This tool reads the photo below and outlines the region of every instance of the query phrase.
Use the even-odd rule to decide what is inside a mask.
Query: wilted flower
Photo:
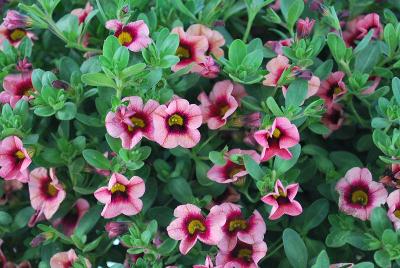
[[[52,256],[50,260],[50,264],[51,268],[61,268],[72,267],[74,263],[78,260],[78,257],[73,249],[68,250],[70,251],[56,253],[56,254]],[[85,258],[85,262],[86,268],[91,268],[91,265],[89,261]]]
[[[27,101],[33,98],[32,94],[34,91],[31,78],[32,72],[24,72],[17,74],[10,74],[5,77],[3,81],[3,85],[4,91],[0,93],[0,102],[4,104],[8,103],[14,108],[17,102],[21,99]]]
[[[0,164],[1,168],[0,171],[0,175],[3,179],[8,180],[17,180],[23,183],[28,182],[29,178],[29,172],[28,168],[32,161],[27,151],[23,146],[22,140],[16,136],[9,136],[1,141],[0,146]]]

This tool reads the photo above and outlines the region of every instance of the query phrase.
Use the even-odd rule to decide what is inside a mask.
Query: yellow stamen
[[[342,91],[343,90],[339,87],[335,87],[334,90],[334,94],[337,95],[341,93]]]
[[[229,109],[229,106],[227,105],[223,106],[219,109],[219,114],[220,116],[224,116]]]
[[[136,117],[131,117],[130,120],[134,126],[132,127],[133,126],[128,126],[128,130],[131,131],[132,131],[136,128],[143,128],[145,127],[145,123],[143,119]]]
[[[168,125],[171,126],[177,125],[182,126],[183,126],[184,122],[183,117],[179,116],[181,115],[175,114],[171,116],[170,116],[168,120]]]
[[[276,139],[280,138],[281,134],[281,131],[277,128],[275,128],[273,132],[272,136]]]
[[[358,204],[364,206],[368,204],[368,195],[365,191],[361,190],[355,190],[351,195],[351,202],[354,204]]]
[[[186,59],[190,58],[190,54],[189,49],[185,48],[186,47],[179,46],[176,51],[176,56],[177,56],[182,59]]]
[[[122,184],[118,183],[117,183],[113,185],[111,189],[111,193],[114,194],[116,192],[125,192],[126,190],[126,186]]]
[[[16,29],[12,31],[10,35],[11,40],[16,41],[21,40],[26,34],[26,32],[20,29]]]
[[[241,166],[236,166],[234,167],[230,170],[228,174],[230,178],[234,177],[236,174],[244,170],[245,169]]]
[[[188,229],[189,234],[193,235],[196,231],[204,232],[206,229],[205,225],[199,220],[192,220],[188,225],[187,229]]]
[[[58,192],[58,190],[52,183],[48,183],[47,188],[47,192],[50,196],[54,197]]]
[[[121,45],[125,45],[131,43],[133,39],[132,35],[128,32],[122,31],[124,32],[121,32],[118,36],[118,40]]]
[[[33,91],[33,88],[28,88],[24,90],[23,93],[24,96],[30,96],[32,91]]]
[[[239,229],[240,230],[245,230],[247,228],[247,224],[246,220],[240,219],[236,219],[229,222],[229,231],[232,232]]]
[[[19,151],[15,152],[15,156],[20,160],[21,160],[25,159],[25,155],[22,151],[18,150]]]
[[[239,258],[244,259],[248,261],[250,261],[252,258],[252,250],[248,249],[240,249],[237,256]]]
[[[400,210],[395,210],[394,213],[395,216],[400,219]]]

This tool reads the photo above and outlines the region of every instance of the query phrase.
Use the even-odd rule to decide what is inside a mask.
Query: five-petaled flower
[[[317,94],[324,100],[327,106],[331,105],[334,102],[342,96],[347,92],[346,84],[342,81],[345,75],[342,71],[336,71],[338,72],[331,73],[327,79],[321,82],[321,85],[319,89]]]
[[[27,151],[24,147],[22,141],[16,136],[9,136],[1,141],[0,146],[0,165],[1,167],[0,172],[0,176],[6,180],[13,180],[15,179],[21,182],[26,183],[29,179],[29,172],[28,168],[32,161]]]
[[[32,32],[28,31],[24,28],[18,28],[10,29],[5,26],[5,22],[0,25],[0,49],[4,48],[3,47],[3,43],[6,39],[13,47],[18,47],[22,41],[24,37],[28,37],[29,39],[33,40],[37,38]]]

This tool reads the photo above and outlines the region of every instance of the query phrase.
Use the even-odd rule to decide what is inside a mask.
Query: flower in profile
[[[347,46],[354,46],[356,40],[362,40],[363,37],[367,35],[372,28],[374,32],[372,36],[374,39],[378,39],[383,32],[383,28],[380,22],[380,16],[376,13],[369,13],[371,14],[362,15],[357,17],[351,21],[346,24],[346,29],[343,33],[343,38],[345,41]]]
[[[149,29],[143,20],[139,20],[134,22],[131,22],[125,25],[121,21],[117,20],[110,20],[106,22],[106,28],[110,30],[114,31],[114,36],[117,37],[120,44],[126,47],[130,50],[134,52],[138,52],[149,46],[152,41],[149,35]]]
[[[112,239],[117,237],[127,232],[129,228],[130,224],[129,222],[108,222],[105,227],[106,232],[107,230],[108,236],[111,240]]]
[[[30,27],[32,24],[32,20],[27,16],[22,14],[15,10],[8,10],[6,16],[3,20],[4,21],[3,24],[7,29],[12,30],[14,29]]]
[[[61,228],[63,231],[65,235],[70,236],[72,235],[79,223],[82,217],[86,214],[90,207],[89,202],[82,198],[79,198],[75,203],[68,213],[63,217],[54,221],[53,225],[57,227],[57,226],[61,226]]]
[[[168,235],[175,240],[182,240],[179,247],[181,254],[186,255],[195,244],[197,240],[199,240],[208,245],[216,245],[222,238],[221,228],[225,222],[225,218],[223,215],[212,217],[204,217],[200,208],[192,204],[184,204],[186,205],[181,205],[175,208],[174,215],[177,218],[171,222],[167,228]]]
[[[380,178],[380,182],[390,187],[400,188],[400,164],[392,164],[390,170],[387,170],[382,178]]]
[[[239,106],[238,102],[234,96],[237,95],[235,91],[244,90],[243,88],[234,84],[230,80],[218,81],[214,86],[208,97],[205,92],[199,93],[198,99],[201,103],[200,108],[202,112],[203,119],[203,123],[207,123],[210,129],[216,129],[220,128],[226,124],[228,117],[232,115]]]
[[[215,30],[210,29],[206,26],[199,24],[193,24],[188,28],[186,32],[188,35],[197,36],[203,36],[207,38],[208,44],[208,49],[206,53],[206,54],[211,56],[211,55],[217,58],[224,56],[224,52],[222,48],[221,47],[225,44],[225,40],[222,34]]]
[[[25,36],[34,41],[37,37],[31,32],[23,28],[19,28],[11,29],[7,28],[3,22],[0,26],[0,49],[4,48],[3,47],[3,43],[6,39],[13,47],[18,47]]]
[[[284,187],[281,181],[278,179],[275,183],[274,191],[268,194],[261,198],[262,201],[267,204],[272,206],[269,218],[270,220],[274,220],[278,219],[284,215],[297,216],[302,213],[302,208],[301,204],[294,199],[297,194],[299,187],[298,183],[288,185],[287,187]]]
[[[292,45],[293,41],[292,39],[282,39],[284,40],[272,41],[268,41],[263,45],[270,48],[278,55],[283,55],[283,47],[289,47]]]
[[[35,218],[40,219],[43,214],[46,219],[49,219],[55,214],[59,207],[62,201],[65,199],[66,193],[62,185],[58,180],[56,176],[54,168],[50,168],[49,172],[44,167],[39,167],[32,170],[29,177],[30,177],[28,184],[29,188],[30,199],[32,207],[36,210],[37,214]]]
[[[373,76],[369,77],[368,81],[370,84],[367,88],[362,91],[361,94],[366,95],[372,94],[376,89],[379,85],[381,81],[381,77],[376,76]]]
[[[145,185],[143,180],[137,176],[133,176],[129,181],[124,175],[117,173],[113,173],[109,181],[108,186],[102,187],[95,191],[94,195],[97,200],[105,205],[105,206],[101,214],[104,218],[112,218],[122,214],[129,216],[135,215],[141,211],[143,206],[142,201],[138,198],[142,197],[145,191]]]
[[[116,112],[109,112],[106,117],[106,128],[109,135],[115,138],[120,138],[122,141],[122,146],[127,149],[131,149],[141,141],[142,137],[145,137],[150,140],[153,140],[154,125],[153,124],[153,113],[159,105],[155,100],[148,100],[145,105],[140,96],[133,96],[122,99],[123,102],[128,102],[128,106],[121,106],[117,108]]]
[[[203,265],[194,265],[193,268],[214,268],[214,265],[212,261],[210,256],[207,256],[205,260],[205,264]]]
[[[358,218],[364,221],[368,219],[373,209],[385,203],[388,194],[383,184],[376,182],[372,180],[372,175],[367,168],[354,167],[347,171],[345,175],[336,185],[336,190],[339,194],[339,209],[347,214]]]
[[[201,69],[199,73],[201,76],[212,79],[217,77],[220,71],[220,67],[219,66],[214,60],[211,56],[206,56],[204,60],[198,64]]]
[[[154,140],[165,148],[173,148],[180,146],[186,148],[192,148],[199,142],[201,137],[198,129],[202,123],[202,117],[200,107],[194,104],[190,104],[186,99],[174,99],[167,105],[160,105],[154,112],[153,121],[154,119],[154,127],[156,130],[154,133]]]
[[[72,14],[78,17],[79,23],[80,24],[84,23],[85,20],[89,14],[93,9],[92,4],[91,6],[90,2],[87,2],[85,8],[78,8],[71,11],[71,15]]]
[[[390,193],[386,201],[388,205],[389,208],[387,214],[389,218],[393,223],[396,230],[400,229],[400,191],[399,189]]]
[[[296,30],[297,36],[299,39],[306,38],[310,35],[314,26],[315,22],[314,18],[310,20],[307,16],[305,19],[300,19],[297,21]]]
[[[339,97],[343,96],[347,91],[346,85],[343,81],[345,74],[340,71],[336,71],[338,72],[331,73],[327,79],[321,82],[321,85],[317,94],[319,96],[324,100],[327,105],[329,105],[336,101]]]
[[[241,207],[232,203],[224,203],[218,206],[214,206],[210,211],[208,217],[212,218],[215,217],[220,217],[220,215],[224,215],[226,219],[225,223],[222,227],[222,235],[223,237],[218,244],[219,248],[224,251],[230,251],[234,249],[238,241],[239,240],[248,244],[253,244],[257,242],[263,241],[266,230],[266,226],[264,221],[260,213],[255,210],[251,216],[247,220],[244,216],[241,211]]]
[[[3,87],[4,91],[0,93],[0,102],[4,104],[8,103],[14,108],[17,102],[21,99],[27,101],[33,98],[32,94],[34,91],[31,78],[32,72],[28,71],[30,72],[25,72],[17,74],[10,74],[5,77],[3,81]]]
[[[29,178],[29,172],[28,168],[32,161],[27,151],[23,146],[22,140],[16,136],[9,136],[1,141],[0,146],[0,167],[1,165],[0,173],[0,177],[6,180],[17,180],[23,183],[28,182]]]
[[[329,128],[330,132],[328,135],[332,132],[338,130],[342,125],[344,121],[344,117],[343,106],[337,103],[333,103],[327,107],[327,111],[326,112],[323,116],[321,120],[323,124]]]
[[[56,254],[52,256],[50,260],[50,264],[51,268],[61,268],[72,267],[77,260],[78,262],[78,257],[73,249],[68,250],[70,251],[56,253]],[[85,258],[85,264],[87,268],[91,268],[91,265],[89,261]]]
[[[229,158],[234,155],[249,155],[256,163],[260,163],[260,157],[256,151],[252,150],[247,150],[233,149],[224,154],[225,164],[223,165],[215,165],[208,171],[207,175],[210,179],[219,183],[227,183],[236,182],[240,179],[248,174],[248,172],[245,167],[243,163],[235,163]]]
[[[217,267],[224,267],[247,268],[258,268],[258,263],[266,254],[267,250],[267,246],[265,242],[261,241],[253,244],[249,244],[239,241],[238,242],[235,247],[232,251],[226,251],[220,250],[216,257],[216,263]]]
[[[292,158],[292,153],[288,150],[299,143],[300,139],[299,133],[297,127],[293,124],[285,117],[276,117],[271,126],[267,129],[257,131],[254,133],[254,137],[258,144],[262,146],[263,148],[261,155],[261,161],[267,161],[274,156],[278,156],[283,159],[287,160]]]
[[[203,68],[199,64],[203,63],[205,59],[208,48],[208,41],[206,37],[201,35],[197,36],[189,34],[181,27],[177,27],[172,30],[172,33],[178,34],[179,38],[179,45],[176,51],[176,56],[178,56],[180,60],[176,65],[172,66],[172,71],[176,72],[186,67],[191,64],[193,64],[190,71],[193,72],[200,73]]]

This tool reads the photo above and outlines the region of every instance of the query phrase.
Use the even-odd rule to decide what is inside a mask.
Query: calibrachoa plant
[[[53,0],[0,1],[1,21],[0,32],[0,267],[81,268],[99,267],[240,268],[274,267],[285,268],[346,268],[400,267],[400,87],[400,3],[396,0]]]

